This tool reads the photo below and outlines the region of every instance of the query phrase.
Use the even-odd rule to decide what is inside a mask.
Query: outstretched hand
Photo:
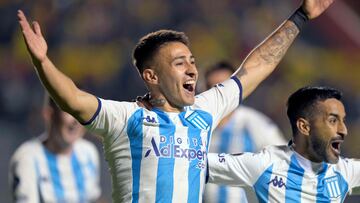
[[[21,10],[18,10],[18,14],[17,14],[19,22],[27,48],[31,56],[34,63],[40,63],[43,61],[47,58],[47,44],[43,36],[42,35],[39,23],[35,21],[32,22],[32,27],[31,27],[24,14]]]
[[[303,9],[307,15],[309,19],[312,19],[317,17],[323,13],[335,0],[304,0],[302,5]]]

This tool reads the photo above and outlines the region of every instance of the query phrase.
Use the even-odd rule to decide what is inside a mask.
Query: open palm
[[[18,12],[19,23],[21,27],[24,39],[26,43],[29,52],[34,62],[42,62],[47,56],[47,44],[43,36],[42,37],[40,26],[38,22],[34,21],[32,24],[33,27],[31,27],[24,14],[20,9]]]
[[[309,19],[312,19],[317,17],[325,11],[335,0],[304,0],[303,4],[302,6],[307,15]]]

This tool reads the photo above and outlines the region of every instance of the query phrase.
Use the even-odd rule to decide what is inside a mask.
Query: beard
[[[334,164],[337,163],[339,158],[337,157],[333,158],[333,156],[332,158],[329,151],[328,153],[329,145],[328,141],[323,140],[317,136],[310,136],[310,145],[313,156],[314,159],[319,161],[320,162],[325,161],[325,162]]]

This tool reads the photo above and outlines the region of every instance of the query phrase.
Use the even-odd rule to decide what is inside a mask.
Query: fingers
[[[25,15],[24,14],[21,10],[18,10],[18,14],[17,14],[19,22],[20,25],[23,31],[27,29],[31,29]]]
[[[42,36],[41,29],[39,23],[37,21],[33,21],[33,27],[36,35]]]

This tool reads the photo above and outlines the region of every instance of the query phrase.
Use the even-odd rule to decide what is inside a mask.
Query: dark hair
[[[49,95],[48,93],[45,93],[44,100],[44,106],[47,107],[47,106],[54,110],[54,111],[59,112],[61,111],[57,104],[55,102]]]
[[[171,30],[161,30],[154,32],[150,33],[145,36],[141,38],[135,47],[133,53],[133,63],[140,73],[142,73],[146,65],[148,65],[149,60],[153,57],[160,46],[169,42],[180,42],[186,45],[187,46],[189,46],[189,41],[187,36],[183,32],[179,32]]]
[[[206,83],[207,88],[210,88],[210,84],[208,82],[208,77],[212,74],[218,71],[229,71],[231,74],[236,71],[235,70],[234,66],[230,63],[226,61],[220,61],[216,63],[208,68],[207,69],[205,73],[205,77]]]
[[[290,96],[287,102],[287,115],[289,119],[292,129],[294,136],[297,131],[296,120],[301,117],[306,118],[310,118],[315,109],[317,101],[325,101],[323,100],[334,98],[341,101],[342,93],[334,88],[326,87],[307,86],[299,89]]]

